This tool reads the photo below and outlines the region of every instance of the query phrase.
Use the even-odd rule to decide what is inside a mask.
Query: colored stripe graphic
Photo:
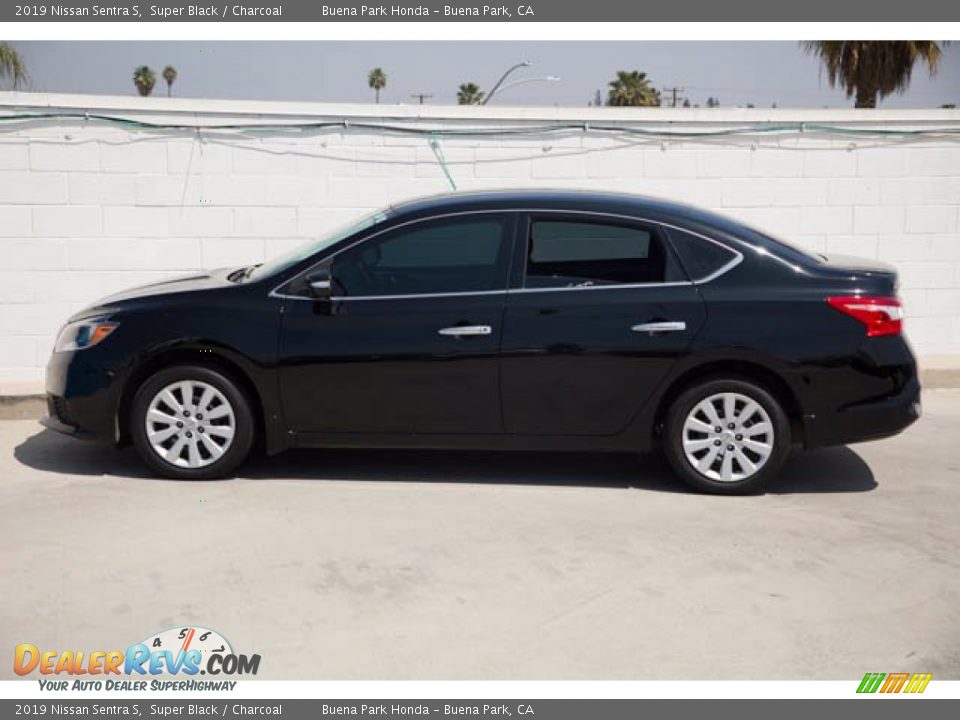
[[[881,693],[898,693],[906,682],[909,676],[908,673],[901,672],[899,673],[890,673],[880,690]]]
[[[933,676],[933,673],[913,673],[900,672],[891,674],[879,673],[866,673],[857,689],[857,693],[869,694],[879,692],[884,694],[907,693],[917,694],[923,693]]]
[[[885,676],[885,673],[866,673],[863,678],[860,685],[857,690],[857,693],[872,693],[876,692]]]
[[[933,676],[932,673],[914,673],[911,677],[904,691],[906,693],[923,693]]]

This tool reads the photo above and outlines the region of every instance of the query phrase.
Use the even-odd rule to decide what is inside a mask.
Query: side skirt
[[[421,434],[328,433],[291,433],[290,438],[290,448],[369,448],[463,450],[534,451],[613,452],[643,451],[630,438],[623,436],[568,436],[487,435]]]

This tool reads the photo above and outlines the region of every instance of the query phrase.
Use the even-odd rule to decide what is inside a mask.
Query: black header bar
[[[241,22],[260,21],[317,22],[676,22],[688,21],[719,22],[787,21],[861,22],[867,19],[873,22],[947,22],[960,20],[960,3],[940,0],[914,0],[906,5],[898,0],[805,0],[801,3],[765,0],[671,0],[667,2],[645,2],[638,0],[533,0],[481,3],[461,0],[375,3],[345,0],[215,0],[211,2],[185,2],[177,0],[60,0],[53,2],[3,2],[0,6],[0,22],[140,21],[145,22]]]

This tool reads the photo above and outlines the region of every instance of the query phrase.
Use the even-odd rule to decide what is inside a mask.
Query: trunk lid
[[[896,276],[897,272],[894,266],[878,260],[848,255],[836,254],[824,255],[822,266],[830,270],[845,273],[853,272],[858,274],[881,275],[889,275]]]
[[[816,265],[815,272],[821,276],[847,280],[856,282],[860,287],[862,292],[895,296],[899,286],[898,272],[894,266],[884,262],[873,259],[854,256],[835,254],[831,254],[823,257],[822,261]]]

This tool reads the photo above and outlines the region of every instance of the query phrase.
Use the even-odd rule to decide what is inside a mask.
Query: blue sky
[[[681,96],[703,105],[709,96],[717,96],[724,107],[751,104],[761,107],[845,107],[854,104],[841,91],[830,88],[816,59],[805,54],[795,42],[560,42],[554,41],[398,42],[208,42],[166,41],[144,42],[72,42],[48,41],[14,43],[26,60],[35,91],[135,95],[131,78],[134,67],[145,63],[158,71],[171,63],[180,73],[173,90],[175,96],[219,98],[345,102],[373,102],[373,94],[365,82],[370,67],[381,66],[389,77],[382,103],[414,103],[411,93],[432,93],[431,104],[454,103],[457,85],[471,80],[488,90],[507,66],[528,59],[534,64],[511,78],[560,76],[559,83],[534,82],[507,89],[495,101],[506,106],[521,104],[583,106],[621,69],[645,71],[659,88],[682,86]],[[960,42],[947,47],[939,74],[932,78],[918,65],[908,92],[885,99],[880,107],[937,107],[945,103],[960,104]],[[153,93],[166,94],[161,80]]]

